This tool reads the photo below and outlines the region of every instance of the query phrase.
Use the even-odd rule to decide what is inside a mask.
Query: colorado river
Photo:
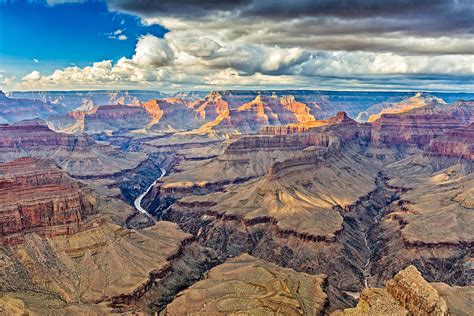
[[[135,208],[140,212],[145,214],[150,217],[152,216],[141,206],[141,204],[143,199],[157,182],[159,180],[164,176],[166,175],[166,170],[160,168],[161,172],[161,174],[147,189],[147,190],[142,193],[135,199],[134,204]]]

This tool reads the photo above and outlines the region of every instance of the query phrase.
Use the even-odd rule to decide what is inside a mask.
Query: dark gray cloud
[[[175,1],[171,0],[108,0],[109,8],[114,10],[123,11],[131,13],[136,13],[143,16],[161,15],[182,16],[195,16],[204,14],[213,11],[225,11],[234,10],[251,5],[252,0],[237,0],[227,1],[205,0],[179,0]]]
[[[313,17],[323,18],[328,17],[351,21],[364,20],[370,32],[377,32],[387,31],[391,32],[402,31],[408,31],[416,33],[438,33],[457,32],[474,34],[474,0],[336,0],[226,0],[222,1],[204,0],[153,0],[149,1],[143,0],[109,0],[109,7],[114,10],[125,11],[138,14],[145,17],[155,16],[198,17],[218,11],[229,11],[241,17],[264,18],[279,20]],[[349,22],[344,32],[350,31],[351,24]],[[376,19],[371,23],[371,19]]]

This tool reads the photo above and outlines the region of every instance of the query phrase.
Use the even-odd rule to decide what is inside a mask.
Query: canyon
[[[474,104],[467,95],[414,93],[315,92],[303,91],[220,91],[171,95],[98,93],[100,104],[90,99],[62,114],[0,124],[0,261],[0,313],[60,314],[156,313],[160,315],[211,314],[360,315],[469,315],[474,295],[474,213],[474,164]],[[46,92],[43,102],[51,102]]]

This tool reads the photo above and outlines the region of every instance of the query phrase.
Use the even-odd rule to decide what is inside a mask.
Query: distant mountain
[[[66,109],[63,105],[50,103],[37,100],[14,98],[7,97],[1,90],[0,92],[0,123],[11,123],[27,119],[39,118],[44,119],[52,115],[57,115],[66,113]]]
[[[307,123],[316,120],[323,120],[333,116],[342,111],[346,112],[348,116],[362,122],[376,120],[382,113],[398,113],[433,103],[442,104],[451,103],[461,99],[474,99],[474,94],[444,93],[379,92],[328,91],[293,90],[224,90],[210,92],[196,91],[165,94],[154,91],[116,91],[16,92],[9,95],[36,98],[30,101],[37,104],[46,104],[63,109],[60,114],[56,111],[35,111],[41,113],[40,117],[46,119],[50,127],[57,131],[69,133],[127,133],[134,130],[142,133],[159,132],[185,132],[197,134],[227,135],[238,133],[253,133],[266,126]],[[0,122],[11,122],[0,114]],[[33,114],[25,118],[34,118]]]
[[[72,111],[86,104],[92,104],[96,106],[107,104],[119,104],[134,105],[156,98],[162,98],[168,96],[157,91],[138,91],[116,90],[101,90],[99,91],[42,91],[20,92],[14,92],[10,93],[10,97],[19,98],[33,99],[54,104],[60,104],[66,107],[67,111]]]

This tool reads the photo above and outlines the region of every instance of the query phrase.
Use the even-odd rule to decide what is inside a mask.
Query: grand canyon
[[[0,2],[0,315],[113,315],[206,316],[249,315],[474,316],[474,4],[472,0],[411,1],[407,0],[232,0],[214,1],[180,0],[9,0]]]
[[[41,99],[29,99],[27,94],[3,95],[1,111],[8,122],[0,125],[0,176],[1,306],[7,314],[107,313],[214,314],[273,314],[469,315],[473,300],[474,191],[473,163],[474,154],[474,95],[411,93],[374,93],[307,91],[236,91],[228,90],[153,99],[134,97],[117,99],[116,92],[89,92],[78,107],[60,114],[50,112],[51,99],[58,96],[45,92]],[[30,117],[12,115],[14,109],[30,101],[37,105]],[[63,92],[61,109],[66,109],[77,94]],[[94,103],[90,96],[108,98],[103,105]],[[134,92],[117,92],[131,97]]]

